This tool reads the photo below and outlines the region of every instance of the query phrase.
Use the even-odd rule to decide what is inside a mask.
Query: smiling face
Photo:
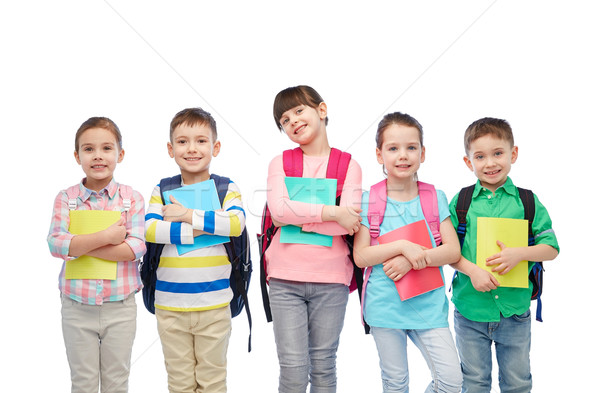
[[[213,132],[207,124],[199,123],[191,126],[185,122],[174,129],[172,135],[172,140],[167,145],[170,157],[174,158],[181,171],[182,177],[185,184],[191,184],[210,179],[209,169],[212,158],[217,156],[220,150],[220,141],[213,141]]]
[[[85,186],[92,190],[98,191],[107,186],[112,178],[117,163],[121,162],[124,156],[124,150],[120,149],[117,139],[114,133],[104,128],[91,128],[84,131],[78,138],[78,149],[74,153],[76,161],[81,165],[83,170],[86,175]]]
[[[514,164],[518,156],[518,147],[512,146],[510,142],[490,134],[487,134],[472,141],[470,145],[468,156],[464,156],[465,163],[474,173],[479,180],[482,186],[494,192],[505,183],[511,168],[511,165]]]
[[[420,142],[420,134],[418,128],[395,123],[387,127],[383,132],[381,147],[376,149],[377,158],[379,163],[383,164],[388,176],[388,180],[408,180],[413,181],[421,163],[425,161],[425,149]]]
[[[300,145],[307,145],[325,135],[325,127],[327,115],[327,105],[322,101],[316,108],[301,104],[290,109],[284,112],[279,120],[281,127],[290,140]]]

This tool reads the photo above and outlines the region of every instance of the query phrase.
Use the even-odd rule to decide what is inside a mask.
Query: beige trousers
[[[213,310],[184,312],[156,309],[157,324],[164,355],[170,393],[207,393],[226,392],[226,380],[227,354],[229,339],[231,332],[231,314],[229,306]]]
[[[131,295],[123,301],[107,302],[102,305],[86,305],[75,301],[63,295],[61,296],[62,306],[62,327],[67,356],[71,372],[72,393],[87,393],[98,392],[100,385],[102,393],[126,393],[128,389],[128,381],[132,348],[136,330],[137,307],[135,300],[135,293]]]

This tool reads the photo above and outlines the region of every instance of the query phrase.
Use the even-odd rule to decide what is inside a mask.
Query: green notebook
[[[335,205],[335,197],[337,186],[337,179],[315,178],[286,177],[285,182],[289,196],[292,201],[304,202],[314,204]],[[305,232],[300,227],[293,225],[288,225],[281,228],[280,243],[291,243],[317,245],[331,247],[333,237],[313,232]]]

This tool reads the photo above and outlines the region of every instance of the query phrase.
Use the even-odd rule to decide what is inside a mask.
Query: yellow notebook
[[[116,262],[90,256],[84,255],[66,262],[65,273],[65,279],[103,279],[112,280],[116,279],[117,267]],[[70,221],[69,232],[76,235],[87,234],[94,233],[105,229],[119,220],[121,216],[121,211],[81,210],[72,210],[70,213]]]
[[[502,287],[508,287],[527,288],[529,284],[528,275],[528,261],[520,261],[511,271],[503,275],[490,271],[496,266],[486,266],[486,258],[491,256],[500,252],[500,248],[495,241],[499,240],[508,247],[524,247],[528,246],[528,221],[520,219],[477,217],[477,248],[476,261],[477,265],[492,273]]]

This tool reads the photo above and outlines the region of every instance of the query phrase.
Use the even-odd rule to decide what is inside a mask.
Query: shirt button
[[[497,295],[495,295],[495,299],[498,299],[500,297]]]
[[[492,197],[492,195],[488,195],[488,199],[491,199]]]

